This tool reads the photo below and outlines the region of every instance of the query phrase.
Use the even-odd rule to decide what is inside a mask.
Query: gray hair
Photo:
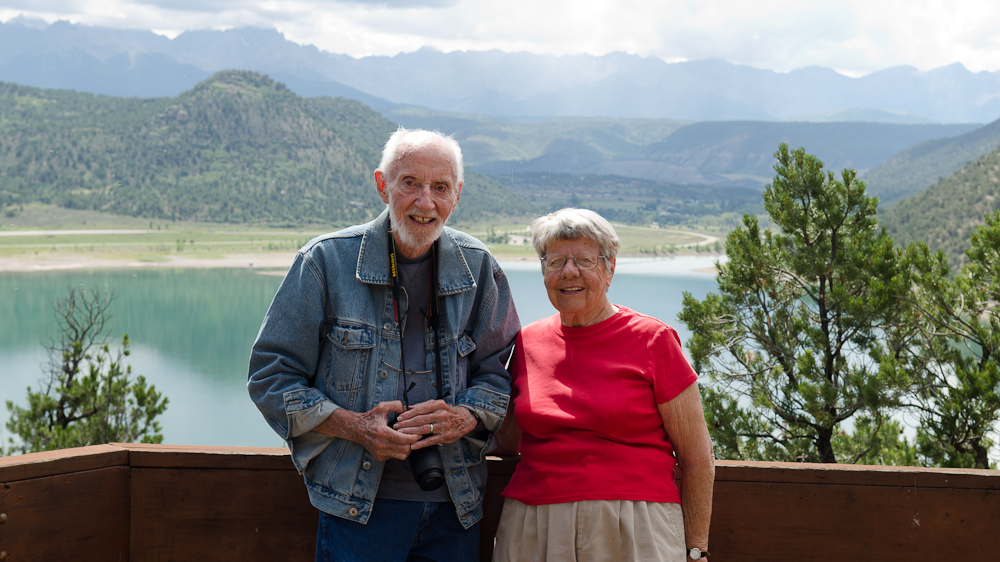
[[[391,134],[383,149],[382,158],[376,170],[387,176],[391,176],[392,168],[409,153],[413,150],[435,142],[442,142],[453,152],[455,167],[455,175],[457,184],[464,184],[464,172],[462,151],[457,141],[452,137],[439,132],[420,129],[409,130],[401,127]]]
[[[593,241],[599,246],[601,255],[605,256],[605,267],[610,270],[610,263],[616,256],[620,246],[620,240],[613,226],[605,219],[594,211],[574,208],[565,208],[533,220],[531,227],[532,237],[532,244],[539,258],[544,257],[549,244],[557,240],[575,240],[583,238]]]

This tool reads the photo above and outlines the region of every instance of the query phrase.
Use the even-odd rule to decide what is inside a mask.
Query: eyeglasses
[[[591,270],[597,267],[604,256],[591,253],[580,253],[573,256],[567,256],[560,254],[549,254],[539,259],[546,271],[561,271],[566,265],[569,259],[572,259],[577,269],[584,270]]]

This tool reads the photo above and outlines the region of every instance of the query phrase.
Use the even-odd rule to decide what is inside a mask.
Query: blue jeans
[[[479,522],[467,530],[461,525],[452,502],[414,502],[377,498],[367,524],[362,524],[321,512],[317,537],[316,562],[471,562],[479,559]]]

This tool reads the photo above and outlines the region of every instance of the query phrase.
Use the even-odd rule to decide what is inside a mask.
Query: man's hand
[[[389,413],[401,413],[405,409],[400,401],[380,402],[368,412],[359,413],[340,408],[313,430],[317,432],[331,437],[347,439],[359,443],[379,461],[384,461],[392,458],[402,460],[407,458],[411,450],[411,445],[419,440],[420,436],[400,432],[388,426],[387,420]]]
[[[394,427],[401,433],[418,436],[428,436],[410,445],[413,450],[440,444],[453,443],[474,429],[479,424],[477,419],[467,407],[451,405],[442,400],[431,400],[414,406],[399,415],[398,420]]]

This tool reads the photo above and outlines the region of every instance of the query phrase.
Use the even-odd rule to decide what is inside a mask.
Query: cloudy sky
[[[829,67],[855,77],[903,63],[927,70],[958,62],[973,71],[1000,71],[1000,2],[989,0],[575,0],[0,0],[0,22],[20,16],[118,28],[147,29],[172,37],[186,30],[252,26],[278,29],[290,40],[327,51],[355,56],[389,55],[430,46],[443,51],[496,49],[551,54],[601,54],[618,51],[676,61],[715,58],[759,68],[786,71],[813,65]]]

